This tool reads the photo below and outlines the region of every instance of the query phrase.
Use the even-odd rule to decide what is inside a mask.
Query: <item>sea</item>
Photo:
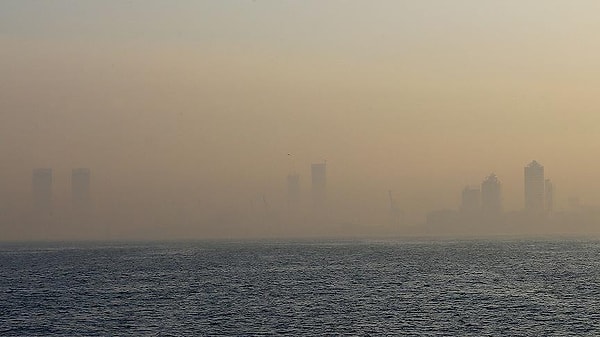
[[[405,239],[397,240],[211,241],[183,242],[55,243],[0,243],[0,336],[600,336],[600,241],[576,239],[480,239],[458,240]]]

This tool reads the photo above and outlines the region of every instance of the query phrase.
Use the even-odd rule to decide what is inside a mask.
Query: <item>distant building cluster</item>
[[[40,216],[51,215],[54,213],[53,192],[54,179],[53,174],[53,169],[49,168],[35,168],[32,174],[32,204],[34,214]],[[71,203],[73,212],[83,213],[90,210],[91,206],[91,193],[90,189],[91,183],[91,173],[89,168],[74,168],[71,173]]]
[[[391,190],[387,191],[389,202],[389,213],[385,218],[383,212],[369,214],[357,221],[347,220],[335,208],[335,200],[329,200],[327,162],[311,163],[307,187],[303,186],[303,177],[292,169],[286,178],[286,198],[281,200],[280,207],[272,207],[263,193],[262,198],[263,207],[257,207],[251,202],[249,209],[233,208],[222,211],[192,206],[188,209],[184,204],[165,205],[163,199],[155,204],[157,208],[150,210],[146,206],[134,208],[136,200],[124,199],[126,203],[116,203],[119,207],[109,208],[110,212],[92,211],[91,170],[87,168],[75,168],[71,170],[68,186],[59,175],[59,187],[55,183],[55,171],[51,168],[37,168],[32,171],[31,182],[31,204],[25,206],[22,213],[15,212],[0,214],[4,223],[24,224],[32,232],[47,231],[50,238],[55,229],[62,228],[66,233],[79,231],[80,237],[85,237],[93,227],[107,221],[122,224],[139,224],[139,229],[159,223],[168,234],[180,221],[185,231],[203,227],[218,234],[220,230],[236,231],[243,225],[259,234],[261,230],[302,235],[308,230],[312,233],[338,233],[366,235],[411,233],[417,235],[447,233],[451,234],[492,233],[504,230],[508,233],[515,233],[525,228],[544,229],[553,228],[557,231],[567,228],[594,229],[600,221],[600,209],[585,209],[577,198],[569,198],[570,212],[554,210],[554,184],[545,175],[544,166],[534,160],[523,168],[523,207],[517,211],[506,211],[503,202],[503,183],[495,173],[488,174],[478,185],[466,185],[460,193],[460,203],[457,209],[444,209],[427,212],[424,223],[405,223],[406,216]],[[358,209],[353,213],[361,215],[362,210]],[[114,230],[120,230],[116,224]]]
[[[467,186],[462,190],[460,206],[458,212],[450,210],[435,211],[428,213],[426,223],[431,226],[450,225],[506,224],[513,222],[515,215],[507,216],[503,209],[502,184],[496,174],[492,173],[485,177],[480,186]],[[550,179],[546,179],[544,175],[544,167],[535,160],[524,167],[524,202],[523,211],[518,213],[521,218],[526,217],[528,221],[545,220],[549,218],[553,212],[554,206],[553,185]]]
[[[327,169],[326,162],[316,163],[311,164],[311,188],[310,192],[312,205],[316,210],[322,210],[326,207],[327,199]],[[298,207],[301,199],[300,175],[297,173],[292,173],[287,176],[287,198],[288,206],[292,208]]]

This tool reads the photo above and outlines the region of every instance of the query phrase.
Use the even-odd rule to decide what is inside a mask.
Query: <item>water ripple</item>
[[[64,245],[14,245],[0,247],[0,336],[94,336],[117,335],[184,336],[255,335],[366,335],[445,336],[565,336],[600,335],[600,243],[593,241],[464,241],[412,242],[402,242],[220,243]]]

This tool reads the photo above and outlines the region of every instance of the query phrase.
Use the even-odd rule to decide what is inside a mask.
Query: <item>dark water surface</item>
[[[188,336],[205,335],[348,335],[463,336],[600,336],[600,241],[556,241],[539,241],[267,242],[219,242],[118,244],[0,244],[0,336],[100,336],[115,335]]]

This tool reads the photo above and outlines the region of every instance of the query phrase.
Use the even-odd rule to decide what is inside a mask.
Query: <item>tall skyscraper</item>
[[[497,177],[494,173],[493,173],[484,179],[481,185],[481,208],[484,214],[501,214],[503,209],[502,204],[501,187],[501,183]]]
[[[90,209],[91,203],[90,184],[91,186],[91,176],[90,169],[86,168],[77,168],[72,170],[71,179],[71,193],[73,210],[78,212],[87,211]]]
[[[322,163],[315,163],[311,165],[312,197],[314,206],[319,207],[323,207],[325,203],[326,199],[326,181],[327,183],[326,174],[326,162]]]
[[[32,185],[33,207],[35,213],[48,215],[52,213],[53,206],[52,201],[53,172],[51,168],[38,168],[33,170],[32,179]]]
[[[300,194],[299,175],[295,173],[293,174],[289,174],[287,177],[287,198],[288,206],[294,206],[298,203],[300,198]]]
[[[545,182],[545,209],[548,213],[552,213],[553,211],[553,206],[554,190],[553,185],[550,179],[546,179]]]
[[[471,187],[472,186],[467,186],[462,190],[461,201],[461,205],[460,210],[464,213],[474,213],[478,212],[481,208],[481,196],[480,189]]]
[[[545,192],[544,167],[534,160],[531,163],[524,167],[524,184],[525,210],[529,212],[541,213],[544,209],[544,196]]]

